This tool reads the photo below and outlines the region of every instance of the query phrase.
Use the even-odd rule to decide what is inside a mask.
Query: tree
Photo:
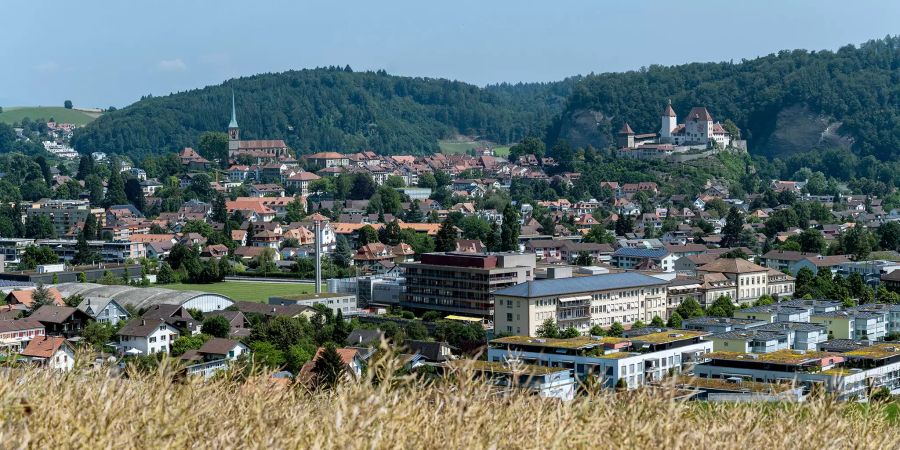
[[[397,220],[393,220],[384,226],[379,230],[379,239],[383,244],[393,246],[400,244],[401,240],[401,231],[400,226]]]
[[[172,356],[179,356],[190,350],[197,350],[209,339],[209,335],[203,334],[199,334],[197,335],[181,335],[172,342],[171,351]]]
[[[666,325],[671,328],[681,328],[683,325],[683,320],[681,315],[675,310],[670,317]]]
[[[83,228],[78,236],[76,247],[76,253],[71,261],[75,265],[79,265],[94,264],[100,260],[100,255],[91,249],[88,243],[86,234]]]
[[[644,328],[647,326],[646,325],[643,321],[639,320],[637,320],[632,324],[631,329],[637,329]]]
[[[407,338],[413,340],[422,340],[427,339],[428,335],[428,331],[426,327],[421,322],[417,321],[411,321],[404,327],[404,331]]]
[[[76,178],[80,180],[85,180],[88,175],[94,174],[94,162],[92,156],[89,154],[85,154],[80,157],[79,163],[78,170],[76,174]]]
[[[839,246],[837,250],[841,253],[852,255],[856,261],[865,260],[869,253],[871,252],[875,242],[874,235],[862,224],[859,223],[840,234],[838,241]]]
[[[800,245],[800,252],[821,253],[825,251],[827,244],[821,232],[815,229],[805,229],[798,237],[798,241]]]
[[[344,235],[337,235],[336,241],[335,250],[331,257],[334,262],[338,267],[345,268],[349,267],[352,262],[352,252],[349,243]]]
[[[763,295],[759,297],[759,299],[754,302],[752,306],[766,306],[774,304],[775,302],[774,298],[771,295],[767,294],[763,294]]]
[[[624,332],[624,328],[622,324],[616,321],[617,322],[613,322],[609,329],[607,331],[607,336],[616,337],[622,337]]]
[[[227,134],[223,132],[205,132],[199,136],[198,149],[201,156],[211,161],[217,161],[221,165],[227,164],[228,160],[228,147],[229,139]]]
[[[42,306],[47,305],[53,305],[55,298],[51,294],[49,288],[42,284],[38,284],[36,288],[32,292],[32,300],[31,311],[35,311]]]
[[[708,311],[708,315],[714,317],[733,317],[735,307],[730,297],[724,295],[717,298],[709,308]]]
[[[725,217],[729,212],[729,208],[727,204],[720,198],[714,198],[706,202],[704,209],[707,211],[716,211],[719,217]]]
[[[85,187],[88,191],[90,204],[96,206],[102,206],[104,199],[102,181],[96,174],[90,174],[84,179]]]
[[[559,337],[565,339],[569,339],[578,337],[582,334],[574,327],[570,326],[560,332]]]
[[[883,224],[878,228],[879,242],[879,247],[883,250],[897,250],[900,246],[900,222],[892,221]]]
[[[516,208],[510,203],[503,209],[501,229],[500,251],[519,251],[519,237],[520,231],[519,214]]]
[[[702,307],[696,299],[690,297],[681,302],[681,303],[676,309],[676,311],[681,318],[691,319],[689,318],[701,317],[705,315]]]
[[[25,249],[19,265],[21,270],[34,270],[39,265],[58,263],[58,256],[50,247],[30,245]]]
[[[346,369],[344,364],[334,345],[329,343],[325,347],[321,352],[315,362],[314,369],[316,385],[322,388],[329,388],[334,387],[344,374]]]
[[[278,268],[275,262],[275,251],[270,248],[266,248],[256,259],[257,266],[256,271],[263,274],[264,276],[270,273],[278,272]]]
[[[231,327],[229,322],[224,316],[212,316],[204,319],[202,323],[201,332],[208,335],[220,338],[226,338],[229,336]]]
[[[179,281],[175,272],[170,265],[166,262],[162,262],[158,271],[157,278],[157,284],[171,284],[176,283]]]
[[[65,100],[64,103],[64,108],[67,109],[71,109],[73,108],[73,104],[71,100]]]
[[[660,316],[654,316],[650,324],[651,326],[655,327],[660,328],[665,326],[665,323]]]
[[[594,264],[594,260],[592,256],[586,251],[578,252],[574,261],[574,264],[580,266],[589,266]]]
[[[625,234],[633,232],[633,221],[631,217],[624,214],[620,214],[617,219],[615,223],[615,232],[617,236],[624,236]]]
[[[117,167],[113,167],[107,185],[107,189],[104,204],[107,207],[114,205],[128,204],[128,198],[125,192],[125,186],[124,181]]]
[[[473,352],[479,350],[484,346],[486,338],[485,330],[481,324],[472,322],[464,323],[458,321],[446,320],[442,320],[437,322],[434,333],[435,339],[439,341],[446,341],[452,346],[456,347],[465,352]]]
[[[509,160],[514,163],[516,163],[520,156],[533,155],[539,159],[543,158],[545,154],[545,146],[543,140],[537,137],[530,136],[525,138],[517,144],[510,147],[509,154]]]
[[[357,246],[360,247],[372,243],[378,242],[378,233],[373,227],[369,225],[365,225],[357,230]]]
[[[744,222],[743,217],[736,207],[731,207],[726,218],[726,224],[722,230],[722,238],[721,247],[731,247],[738,246],[740,242],[740,235],[743,229]]]
[[[85,341],[93,346],[96,351],[109,350],[105,348],[106,344],[110,342],[116,330],[111,324],[92,321],[81,331],[81,336]]]
[[[560,330],[555,320],[551,318],[548,318],[540,325],[536,331],[537,336],[543,338],[558,338],[560,334]]]
[[[604,244],[611,244],[615,242],[615,236],[611,233],[606,228],[601,225],[593,225],[583,239],[583,242],[595,243]]]
[[[456,242],[458,237],[456,228],[452,221],[446,218],[441,225],[435,237],[435,250],[439,252],[456,251]]]
[[[125,182],[125,186],[124,188],[126,197],[129,203],[142,212],[146,210],[146,201],[140,181],[135,178],[130,178]]]
[[[591,336],[605,336],[607,331],[599,325],[594,325],[590,328],[589,332]]]
[[[262,365],[271,369],[281,369],[285,364],[286,360],[284,352],[268,341],[254,341],[249,344],[252,357],[254,361]]]
[[[376,191],[377,187],[374,181],[370,175],[366,173],[355,174],[350,192],[350,198],[356,200],[370,199]]]

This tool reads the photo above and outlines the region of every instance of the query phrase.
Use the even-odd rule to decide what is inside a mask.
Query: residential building
[[[459,314],[490,319],[494,318],[494,307],[493,292],[505,288],[533,280],[536,263],[534,254],[509,253],[476,254],[468,253],[446,252],[422,254],[420,262],[409,262],[400,264],[405,274],[406,290],[401,295],[401,307],[417,310],[433,310],[448,313]]]
[[[24,348],[31,340],[45,335],[45,326],[38,321],[28,318],[23,319],[9,320],[0,320],[0,346],[3,352],[18,352]]]
[[[49,336],[58,336],[70,338],[79,334],[91,319],[88,315],[74,307],[50,305],[44,305],[39,308],[30,315],[29,319],[40,322],[45,327],[45,334]]]
[[[826,327],[829,339],[846,339],[875,341],[884,339],[887,334],[890,320],[890,312],[887,308],[880,310],[872,308],[866,309],[851,309],[829,312],[815,313],[810,316],[809,321]]]
[[[640,266],[649,264],[661,271],[668,272],[674,271],[675,255],[671,253],[663,247],[653,248],[643,248],[621,247],[611,254],[611,263],[616,267],[624,269],[634,269]]]
[[[623,379],[630,390],[660,379],[672,373],[689,373],[694,364],[704,359],[706,354],[712,351],[713,343],[703,339],[708,333],[696,331],[651,328],[638,330],[630,337],[583,337],[568,339],[542,339],[523,336],[512,336],[491,340],[488,350],[488,361],[509,364],[525,364],[570,369],[578,379],[593,378],[606,388],[613,388]]]
[[[87,298],[77,305],[77,309],[83,312],[89,316],[94,320],[101,323],[107,323],[113,326],[117,326],[118,322],[127,320],[129,316],[128,311],[121,305],[112,298],[99,299]]]
[[[219,371],[227,369],[231,362],[235,361],[242,355],[250,352],[249,347],[237,340],[213,337],[208,340],[197,350],[189,350],[181,355],[180,359],[188,364],[184,371],[189,375],[200,375],[205,378],[209,378]]]
[[[178,329],[161,318],[157,320],[150,320],[142,317],[133,319],[127,323],[117,334],[119,338],[119,352],[125,354],[149,355],[160,352],[166,353],[170,351],[172,343],[179,335]]]
[[[774,297],[787,296],[792,294],[794,290],[794,279],[788,275],[763,267],[741,258],[720,258],[697,268],[697,273],[701,275],[710,274],[720,274],[729,280],[736,282],[734,293],[731,297],[736,304],[751,303],[757,300],[763,295],[770,295]]]
[[[748,319],[728,317],[713,317],[703,316],[684,320],[682,324],[682,328],[690,330],[694,330],[705,331],[714,334],[724,333],[733,331],[746,330],[764,325],[769,323],[768,321],[752,319]]]
[[[311,307],[318,304],[325,305],[335,313],[339,311],[345,316],[359,314],[356,295],[349,294],[327,293],[321,293],[319,294],[300,294],[292,296],[270,297],[268,301],[269,305],[297,305]]]
[[[562,328],[572,327],[586,334],[593,325],[608,327],[616,321],[626,326],[639,320],[648,323],[656,316],[666,318],[666,281],[639,273],[629,272],[581,277],[537,280],[498,290],[494,294],[494,323],[496,331],[518,335],[537,336],[537,330],[545,320],[551,319]]]
[[[49,336],[38,336],[31,340],[25,348],[20,354],[20,356],[38,365],[61,371],[68,371],[74,368],[75,352],[74,348],[65,338]]]
[[[30,205],[24,210],[27,218],[42,216],[47,217],[53,225],[57,236],[64,236],[72,230],[82,226],[89,214],[93,215],[97,218],[97,223],[102,227],[105,223],[105,210],[102,208],[92,208],[88,200],[80,200],[42,199]]]

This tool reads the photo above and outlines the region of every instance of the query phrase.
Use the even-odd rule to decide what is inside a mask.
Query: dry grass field
[[[409,382],[408,378],[384,376],[393,364],[375,363],[363,382],[348,382],[327,393],[273,384],[264,376],[243,380],[221,378],[214,381],[174,381],[169,372],[125,379],[113,378],[102,372],[78,371],[63,375],[40,370],[11,370],[0,373],[0,448],[181,449],[230,448],[289,449],[312,448],[370,449],[393,448],[424,449],[544,449],[548,448],[711,449],[765,449],[900,448],[900,433],[885,404],[868,407],[822,400],[799,404],[710,404],[673,401],[658,393],[598,394],[563,403],[518,393],[504,395],[464,374],[426,386]]]

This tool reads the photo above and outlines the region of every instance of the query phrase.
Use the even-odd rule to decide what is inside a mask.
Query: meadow
[[[40,119],[48,120],[51,118],[60,123],[71,123],[77,125],[84,125],[94,120],[99,114],[85,112],[73,109],[67,109],[63,107],[4,107],[2,113],[0,113],[0,122],[12,125],[27,117],[33,120]]]

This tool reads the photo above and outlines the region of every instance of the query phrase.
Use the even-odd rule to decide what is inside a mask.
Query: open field
[[[470,150],[489,143],[478,141],[467,141],[447,140],[443,140],[438,142],[442,154],[454,154],[465,153]],[[496,156],[504,156],[508,155],[510,146],[494,146],[493,149]]]
[[[89,113],[73,109],[67,109],[63,107],[7,107],[3,106],[3,111],[0,115],[0,122],[11,124],[19,122],[26,117],[33,119],[43,119],[48,120],[52,118],[61,123],[72,123],[76,125],[84,125],[95,119],[99,114]]]
[[[62,374],[43,369],[0,371],[1,439],[5,448],[111,448],[122,449],[215,448],[466,449],[565,449],[610,448],[658,449],[822,449],[831,448],[878,449],[900,448],[900,434],[890,411],[896,404],[863,405],[819,400],[796,404],[772,403],[723,404],[674,401],[664,393],[595,394],[564,403],[514,391],[503,395],[463,373],[452,379],[424,386],[396,377],[384,382],[393,372],[377,359],[359,382],[348,382],[329,392],[315,392],[273,384],[262,376],[243,381],[222,377],[209,381],[173,382],[171,371],[119,380],[103,372]],[[373,376],[380,376],[381,383],[371,383]]]
[[[235,300],[251,301],[263,303],[267,303],[270,296],[294,295],[313,292],[315,287],[311,284],[264,282],[225,281],[220,283],[206,284],[183,284],[161,285],[161,287],[178,290],[193,290],[209,292],[225,295]]]

